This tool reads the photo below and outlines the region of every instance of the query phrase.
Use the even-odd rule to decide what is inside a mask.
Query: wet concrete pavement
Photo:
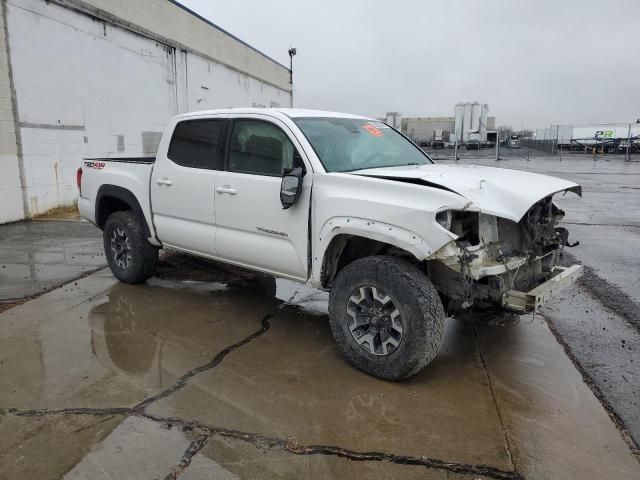
[[[640,478],[640,465],[600,402],[595,398],[540,316],[508,327],[476,327],[452,319],[447,322],[444,349],[430,367],[412,379],[397,384],[366,376],[347,365],[338,353],[327,324],[326,295],[279,279],[276,285],[259,277],[237,277],[223,268],[207,272],[225,283],[172,279],[167,270],[147,285],[131,286],[117,283],[108,271],[102,271],[9,310],[0,315],[0,478],[172,478],[175,473],[186,479],[233,478],[539,478]]]
[[[613,413],[613,419],[620,422],[636,444],[640,443],[640,274],[640,166],[640,162],[624,162],[623,157],[615,155],[597,159],[579,154],[552,156],[535,151],[530,152],[531,161],[527,161],[527,152],[525,148],[515,151],[502,151],[506,158],[496,163],[493,152],[484,151],[481,158],[464,158],[459,162],[523,170],[552,175],[574,181],[583,186],[583,198],[570,194],[556,198],[567,214],[563,223],[570,232],[570,241],[580,241],[580,245],[566,251],[564,263],[582,263],[587,266],[585,275],[575,288],[561,295],[542,310],[560,340],[574,360],[594,391]]]
[[[70,217],[68,221],[53,220],[49,221],[29,221],[0,225],[0,312],[3,305],[50,290],[97,268],[106,265],[102,243],[101,232],[88,222],[78,221],[80,217]]]
[[[132,287],[117,283],[108,270],[95,273],[0,314],[0,479],[26,478],[216,478],[508,478],[640,478],[638,452],[631,452],[640,437],[640,346],[638,293],[640,289],[638,239],[640,228],[639,163],[562,158],[537,156],[533,162],[517,157],[495,163],[491,158],[466,158],[463,162],[536,171],[574,180],[584,185],[584,198],[568,195],[559,199],[572,239],[582,242],[564,260],[588,265],[586,279],[546,307],[543,316],[523,316],[516,325],[489,328],[448,320],[443,352],[422,374],[402,383],[385,383],[354,370],[339,356],[327,325],[327,294],[285,281],[274,282],[252,273],[180,255],[164,257],[156,277],[146,285]],[[0,225],[0,299],[12,299],[41,293],[104,264],[100,232],[88,223],[49,221]]]

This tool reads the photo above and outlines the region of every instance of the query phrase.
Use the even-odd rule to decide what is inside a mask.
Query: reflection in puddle
[[[260,327],[260,320],[265,314],[276,311],[287,299],[291,305],[317,313],[323,313],[321,304],[327,300],[317,299],[318,292],[309,288],[302,296],[294,287],[299,286],[291,282],[261,276],[253,279],[241,279],[240,284],[189,280],[175,281],[154,278],[145,285],[134,286],[118,283],[109,291],[106,301],[93,307],[89,314],[92,352],[100,361],[116,368],[119,372],[138,377],[145,377],[149,387],[166,385],[164,377],[169,371],[172,377],[189,365],[193,366],[205,363],[220,350],[247,336]]]

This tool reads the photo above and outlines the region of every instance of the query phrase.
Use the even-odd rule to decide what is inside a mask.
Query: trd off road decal
[[[88,161],[84,161],[84,167],[87,168],[98,169],[102,169],[105,167],[106,163],[104,162]]]

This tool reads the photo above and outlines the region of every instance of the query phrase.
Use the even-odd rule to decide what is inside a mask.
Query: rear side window
[[[231,138],[229,152],[229,171],[249,174],[269,176],[281,176],[284,170],[294,167],[294,157],[299,157],[294,146],[285,133],[278,127],[268,122],[257,120],[247,120],[235,120]]]
[[[221,148],[221,135],[223,123],[222,119],[185,120],[177,124],[172,137],[167,157],[179,165],[187,167],[205,169],[224,170],[224,160],[223,152]]]

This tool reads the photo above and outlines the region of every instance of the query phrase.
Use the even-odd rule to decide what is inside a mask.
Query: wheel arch
[[[392,225],[376,221],[350,217],[331,218],[325,224],[320,232],[319,255],[314,255],[314,283],[323,288],[329,288],[339,271],[354,260],[368,256],[384,254],[393,256],[404,257],[417,263],[423,261],[432,253],[432,249],[428,246],[422,237],[414,232]]]
[[[116,185],[105,184],[100,187],[96,196],[95,223],[100,229],[104,229],[107,218],[114,212],[119,211],[131,210],[136,216],[143,230],[145,237],[150,238],[152,234],[141,206],[137,198],[130,190]]]

